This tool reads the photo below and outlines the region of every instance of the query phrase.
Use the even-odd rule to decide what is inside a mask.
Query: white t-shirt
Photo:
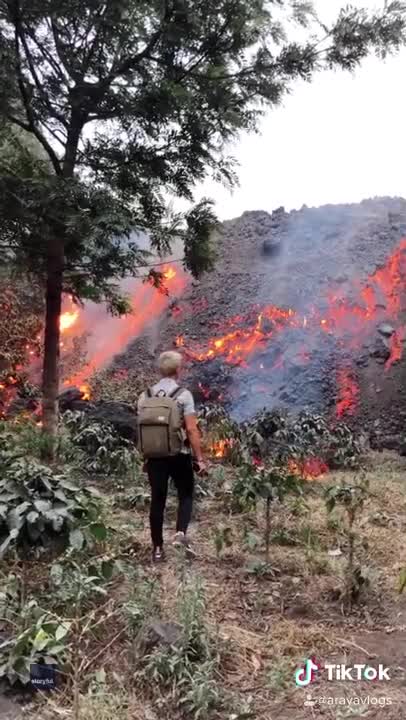
[[[181,413],[183,417],[193,415],[195,414],[195,405],[193,395],[189,390],[185,389],[178,396],[176,400],[181,409]],[[161,393],[167,396],[176,390],[180,385],[172,378],[162,378],[159,382],[152,386],[152,393],[157,396]],[[138,401],[138,409],[145,398],[145,392],[143,392]],[[185,444],[181,452],[189,454],[190,450]]]

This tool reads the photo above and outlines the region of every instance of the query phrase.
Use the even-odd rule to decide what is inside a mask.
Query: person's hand
[[[200,461],[196,461],[196,470],[197,474],[202,475],[207,473],[208,468],[206,462],[203,460],[198,460]]]

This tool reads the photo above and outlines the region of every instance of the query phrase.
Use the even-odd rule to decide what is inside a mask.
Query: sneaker
[[[164,559],[164,552],[162,548],[160,547],[156,547],[158,548],[154,548],[152,555],[153,562],[159,563],[160,562]]]
[[[178,531],[175,535],[172,545],[175,547],[181,547],[181,546],[185,547],[189,546],[184,532]]]
[[[189,557],[196,557],[196,552],[192,549],[188,540],[184,532],[177,532],[174,539],[172,543],[174,547],[181,547],[185,548],[186,554]]]

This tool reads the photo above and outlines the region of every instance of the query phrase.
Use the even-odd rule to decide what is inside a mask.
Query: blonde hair
[[[159,361],[158,363],[160,372],[163,377],[171,377],[176,375],[182,363],[182,357],[179,352],[173,351],[167,351],[162,353],[159,357]]]

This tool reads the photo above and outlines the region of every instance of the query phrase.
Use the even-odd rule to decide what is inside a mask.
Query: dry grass
[[[155,713],[143,702],[134,696],[122,691],[114,694],[104,693],[97,695],[82,696],[80,700],[79,716],[80,720],[147,720],[157,720]],[[75,720],[73,713],[72,708],[62,706],[51,698],[47,703],[36,710],[30,716],[30,720],[55,720],[58,718],[61,720]]]

